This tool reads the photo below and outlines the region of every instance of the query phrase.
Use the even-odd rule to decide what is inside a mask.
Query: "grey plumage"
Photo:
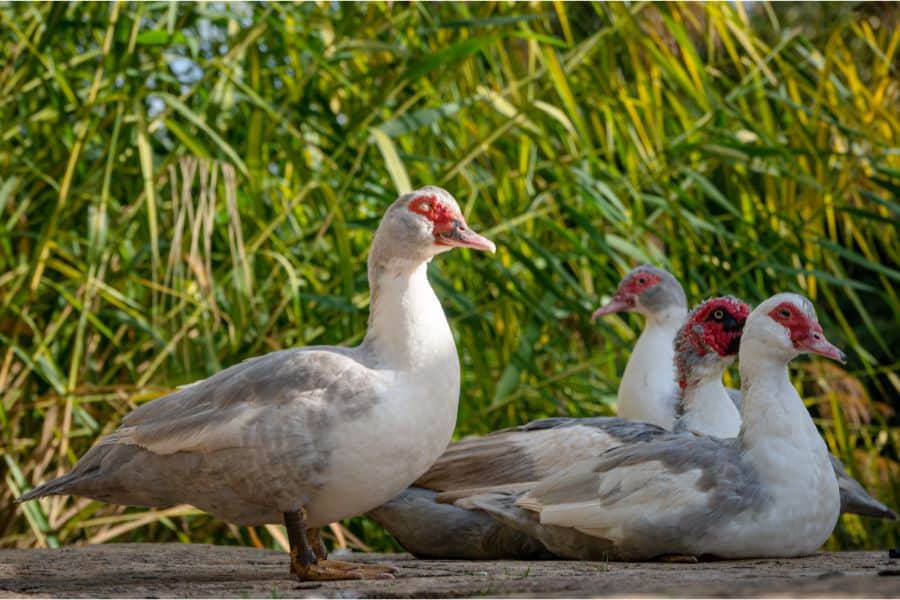
[[[533,541],[515,535],[515,531],[533,536],[557,556],[582,560],[596,560],[598,556],[610,557],[610,547],[594,537],[575,533],[570,529],[536,527],[533,514],[511,505],[521,494],[496,492],[472,496],[472,488],[481,489],[545,479],[581,460],[592,459],[617,446],[629,447],[640,442],[663,441],[670,445],[680,438],[657,426],[614,417],[548,418],[476,438],[452,443],[434,466],[409,489],[392,502],[368,514],[392,533],[405,548],[416,556],[479,559],[512,559],[528,557],[533,550]],[[847,474],[840,461],[832,455],[831,460],[839,484],[842,512],[895,520],[893,512],[866,492],[862,486]],[[435,492],[462,490],[455,494],[441,494],[443,501],[456,501],[456,506],[439,504]],[[684,457],[674,451],[669,459],[685,467]],[[734,439],[703,443],[716,445],[721,441],[726,449],[733,447]],[[548,436],[539,442],[528,438],[539,432]],[[569,451],[564,453],[553,451],[564,444]],[[720,513],[731,505],[723,503],[717,506]],[[494,520],[485,520],[483,512],[489,513]],[[455,530],[464,531],[465,535],[455,536]],[[635,452],[630,461],[642,454]]]
[[[369,326],[362,344],[354,348],[316,346],[279,351],[244,362],[134,410],[113,433],[100,440],[68,474],[26,493],[19,502],[51,494],[76,494],[124,505],[162,507],[185,502],[232,523],[254,525],[285,522],[292,551],[291,571],[301,577],[329,579],[360,576],[359,568],[335,563],[317,564],[324,556],[309,543],[318,527],[362,513],[390,499],[426,471],[450,441],[457,413],[460,377],[459,362],[451,330],[426,274],[430,259],[457,246],[494,252],[494,244],[467,227],[457,202],[446,190],[431,186],[400,196],[385,213],[374,236],[368,262],[371,296]],[[378,576],[384,569],[372,569],[369,575]]]
[[[835,455],[829,454],[830,460],[836,476],[840,490],[841,514],[854,514],[874,518],[890,520],[897,520],[897,514],[870,494],[860,483],[847,472],[845,467]],[[729,396],[740,411],[742,397],[740,389],[726,388]]]
[[[596,457],[609,448],[637,442],[657,441],[668,434],[664,429],[647,424],[621,419],[600,417],[591,419],[551,418],[500,431],[485,437],[453,443],[428,473],[416,482],[416,486],[444,492],[432,498],[456,503],[460,507],[483,511],[490,503],[489,498],[496,499],[500,508],[490,513],[500,521],[525,533],[535,530],[533,516],[506,501],[519,496],[514,492],[483,493],[490,488],[532,482],[549,477],[578,461]],[[882,504],[867,494],[860,484],[848,476],[839,461],[832,456],[831,461],[839,484],[842,511],[884,518],[895,518],[894,514]],[[651,303],[657,309],[678,302],[678,295],[670,292],[681,288],[670,274],[654,267],[641,266],[627,275],[626,280],[638,272],[656,274],[667,284]],[[408,527],[402,534],[402,541],[406,546],[427,549],[429,531]],[[443,536],[442,551],[450,551],[454,557],[465,557],[472,544],[468,541],[453,548],[451,536]],[[390,531],[403,526],[401,513],[404,508],[412,508],[412,504],[398,504],[394,509],[392,522],[382,522]],[[558,554],[563,556],[587,558],[591,552],[608,552],[591,537],[588,554],[579,554],[571,549]],[[714,362],[723,360],[707,352],[686,367],[697,370],[696,362]],[[739,390],[727,390],[728,396],[739,410],[741,406]],[[556,541],[550,544],[565,544],[567,534],[554,530]],[[428,513],[427,501],[423,499],[414,509]],[[496,548],[490,558],[504,558],[503,550]],[[487,544],[478,545],[478,558],[483,558]],[[554,549],[542,536],[541,540],[550,550]],[[462,514],[454,513],[457,521],[464,518]],[[444,529],[443,524],[437,523],[432,528]],[[544,536],[548,530],[538,528]],[[424,494],[420,499],[433,497]],[[376,521],[383,518],[375,514]],[[418,518],[410,512],[410,518]]]
[[[143,405],[125,417],[121,427],[97,443],[68,474],[29,491],[18,502],[53,494],[73,494],[124,505],[158,507],[188,502],[209,513],[235,523],[254,525],[281,522],[282,514],[276,507],[306,504],[322,483],[321,476],[331,454],[328,432],[336,420],[359,417],[375,408],[378,399],[362,382],[371,376],[371,371],[351,349],[312,347],[279,351],[238,364],[162,398]]]
[[[660,284],[651,287],[639,295],[639,299],[642,306],[651,311],[656,312],[661,311],[670,306],[687,307],[687,300],[683,288],[674,276],[664,269],[648,264],[643,264],[636,267],[623,277],[623,283],[641,272],[651,274],[660,278]]]
[[[537,420],[524,425],[497,431],[483,437],[453,442],[428,472],[416,481],[416,486],[439,491],[500,485],[539,480],[581,459],[590,457],[614,445],[648,440],[666,430],[653,425],[615,417],[567,418],[556,417]],[[564,446],[565,452],[558,451]]]
[[[500,557],[517,560],[530,559],[548,559],[554,557],[536,539],[518,530],[504,525],[484,512],[468,510],[449,504],[435,501],[436,492],[416,487],[410,487],[394,499],[367,514],[388,529],[407,551],[420,558],[467,559],[473,560],[492,559]]]
[[[509,526],[505,519],[497,520],[478,510],[468,510],[445,502],[475,493],[481,488],[533,482],[546,478],[580,460],[590,458],[615,445],[643,442],[667,432],[658,426],[614,417],[590,418],[547,418],[516,427],[498,431],[486,436],[452,443],[432,468],[411,487],[393,500],[367,514],[387,529],[411,553],[420,557],[483,559],[517,559],[542,556],[534,547],[544,548],[532,538]],[[436,492],[454,492],[439,499]]]
[[[743,512],[765,506],[767,498],[754,469],[740,459],[737,439],[725,440],[690,434],[663,433],[647,443],[622,446],[608,450],[596,458],[578,463],[540,483],[526,494],[486,494],[459,501],[460,505],[485,511],[505,523],[539,539],[551,552],[562,558],[577,560],[645,560],[659,556],[659,547],[665,547],[670,554],[691,554],[697,545],[702,545],[705,532],[731,520]],[[648,519],[632,518],[623,521],[621,537],[625,543],[585,534],[577,528],[540,524],[536,514],[514,504],[526,496],[543,505],[577,505],[586,501],[612,507],[630,503],[629,499],[659,488],[668,488],[668,479],[675,479],[690,472],[699,472],[692,493],[699,499],[669,497],[670,507],[666,514],[647,515]],[[614,486],[602,487],[602,478],[621,475],[616,469],[632,470],[640,475],[632,482],[625,474]],[[660,467],[646,475],[639,467],[661,462]]]
[[[540,524],[538,515],[533,512],[517,507],[516,502],[523,494],[517,493],[490,492],[461,500],[458,504],[470,513],[488,515],[497,523],[501,524],[509,531],[520,532],[527,535],[528,539],[537,540],[547,553],[556,558],[568,558],[574,560],[599,561],[609,560],[614,550],[614,545],[610,540],[588,535],[571,528]],[[490,558],[498,558],[495,551]]]

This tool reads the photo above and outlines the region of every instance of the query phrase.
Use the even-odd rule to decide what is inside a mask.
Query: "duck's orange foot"
[[[374,579],[393,579],[396,568],[389,566],[333,560],[321,560],[309,565],[302,565],[292,561],[291,572],[302,581],[328,581]]]

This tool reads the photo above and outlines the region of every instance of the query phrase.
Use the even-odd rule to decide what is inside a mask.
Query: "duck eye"
[[[779,312],[779,316],[786,319],[790,317],[791,315],[790,311],[786,309],[781,309]]]
[[[717,309],[713,314],[713,318],[718,321],[720,321],[724,319],[724,311],[721,309]]]
[[[433,205],[429,202],[425,201],[426,202],[421,202],[418,207],[421,211],[425,212],[429,212],[433,209]]]
[[[646,278],[642,276],[638,278],[638,283],[641,284],[645,284],[647,280],[646,279]]]

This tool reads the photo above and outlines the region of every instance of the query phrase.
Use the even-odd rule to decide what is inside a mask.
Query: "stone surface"
[[[352,560],[392,563],[399,568],[395,580],[331,582],[320,584],[295,582],[288,574],[288,559],[285,553],[251,548],[176,544],[112,544],[51,550],[0,550],[0,597],[46,596],[55,597],[382,597],[539,596],[543,597],[606,596],[813,596],[900,597],[900,559],[888,559],[888,551],[827,553],[799,559],[727,561],[692,564],[662,563],[598,563],[551,561],[530,562],[514,561],[481,562],[416,560],[406,555],[353,555]]]

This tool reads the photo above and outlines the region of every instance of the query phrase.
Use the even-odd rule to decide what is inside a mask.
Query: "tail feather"
[[[19,504],[31,500],[47,496],[65,494],[67,486],[73,482],[78,476],[76,473],[70,473],[43,484],[27,492],[15,500],[14,503]]]
[[[839,487],[841,504],[841,512],[888,520],[897,520],[897,514],[885,505],[869,494],[862,485],[847,473],[842,463],[834,455],[830,456]]]
[[[897,514],[887,506],[876,499],[863,490],[862,491],[843,488],[841,490],[841,511],[845,513],[854,514],[875,518],[889,520],[897,520]]]

